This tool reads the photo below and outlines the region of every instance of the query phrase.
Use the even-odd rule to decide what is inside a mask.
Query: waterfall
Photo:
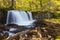
[[[35,22],[35,20],[33,20],[33,18],[32,18],[32,13],[31,12],[19,11],[19,10],[10,10],[10,11],[8,11],[8,13],[7,13],[7,20],[6,20],[6,25],[8,25],[8,24],[15,24],[20,26],[29,26],[29,25],[32,25],[33,22]],[[29,17],[28,16],[27,13],[29,14]],[[30,19],[29,19],[30,18]]]

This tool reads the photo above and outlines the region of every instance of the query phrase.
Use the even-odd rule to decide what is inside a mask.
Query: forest
[[[1,33],[3,30],[8,30],[10,28],[10,26],[7,26],[7,28],[5,28],[5,25],[4,25],[6,21],[7,18],[6,18],[7,17],[7,11],[9,11],[9,10],[21,10],[21,11],[28,11],[31,12],[33,16],[33,19],[36,19],[37,21],[35,24],[36,24],[36,27],[35,28],[31,29],[31,32],[32,30],[37,30],[37,34],[41,34],[40,39],[39,38],[36,38],[36,40],[60,40],[60,0],[0,0],[0,34],[1,36],[0,36],[0,40],[3,40],[7,38],[6,34],[4,34],[2,37]],[[8,40],[14,40],[13,38],[15,38],[15,40],[19,40],[19,38],[16,39],[15,37],[12,37],[12,39],[8,39]],[[30,35],[30,34],[28,34],[28,33],[30,33],[30,31],[29,32],[27,32],[28,35]],[[20,33],[17,33],[18,35],[20,35]],[[33,39],[30,39],[30,40],[33,40]],[[14,24],[13,26],[15,26]],[[38,31],[40,32],[38,33]],[[22,40],[21,38],[20,40]],[[5,28],[5,29],[2,28]],[[17,34],[16,37],[17,37]],[[29,39],[26,39],[29,40]],[[22,29],[24,29],[22,28]],[[41,37],[41,36],[43,36]],[[9,28],[8,27],[9,27]],[[7,28],[8,28],[8,29]],[[34,31],[33,32],[34,32]],[[33,36],[34,37],[34,36]],[[35,40],[35,39],[34,40]]]

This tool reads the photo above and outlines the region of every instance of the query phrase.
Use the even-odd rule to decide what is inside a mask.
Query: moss
[[[60,40],[60,35],[56,37],[56,40]]]

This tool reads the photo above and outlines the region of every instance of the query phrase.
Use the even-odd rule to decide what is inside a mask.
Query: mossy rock
[[[60,40],[60,39],[56,39],[56,40]]]
[[[56,37],[56,40],[60,40],[60,35]]]

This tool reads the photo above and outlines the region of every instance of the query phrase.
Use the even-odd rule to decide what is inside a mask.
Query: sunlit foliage
[[[11,5],[11,0],[0,0],[0,8],[9,8]]]
[[[0,8],[12,8],[12,6],[15,10],[19,10],[32,11],[46,11],[55,12],[57,9],[60,10],[60,0],[13,0],[13,1],[12,3],[12,0],[0,0]],[[13,5],[11,4],[13,3]],[[41,6],[42,4],[42,8]]]
[[[32,1],[34,0],[18,0],[16,1],[15,2],[15,9],[24,10],[28,11],[26,10],[31,11],[39,11],[40,9],[40,2],[37,0]]]

